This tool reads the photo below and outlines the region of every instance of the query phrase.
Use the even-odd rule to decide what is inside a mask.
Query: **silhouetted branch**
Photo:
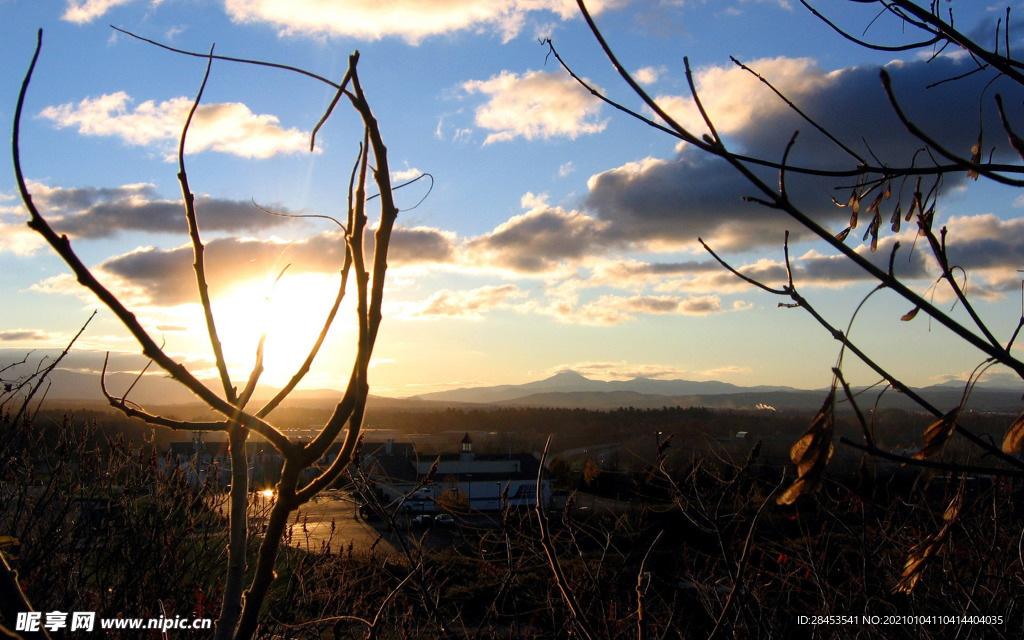
[[[772,188],[746,166],[746,159],[734,154],[718,143],[714,144],[697,138],[668,117],[665,121],[675,130],[678,136],[706,152],[719,157],[726,161],[746,180],[764,195],[764,199],[746,198],[781,210],[828,244],[881,284],[890,288],[925,312],[973,347],[1002,363],[1024,379],[1024,363],[1000,346],[995,346],[970,331],[946,313],[936,307],[894,276],[883,271],[851,248],[844,244],[797,206],[781,198],[776,189]],[[662,110],[649,105],[654,100],[644,92],[619,62],[587,11],[583,0],[576,0],[593,34],[608,58],[624,80],[644,103],[661,116]]]
[[[40,371],[38,371],[36,376],[40,383],[48,377],[50,373],[54,370],[69,352],[73,345],[82,334],[98,312],[94,311],[75,335],[69,342],[61,353],[55,358],[53,362]],[[14,418],[15,423],[19,423],[26,414],[27,407],[40,387],[39,383],[30,386],[29,390],[17,413]]]
[[[148,424],[169,428],[175,430],[208,431],[228,431],[228,421],[212,422],[202,422],[173,420],[162,416],[151,414],[138,408],[134,403],[129,404],[127,399],[130,389],[119,398],[112,395],[108,390],[106,384],[106,379],[109,356],[107,352],[101,371],[100,379],[101,391],[109,405],[129,417],[140,419]]]
[[[549,435],[541,456],[536,487],[535,506],[535,512],[538,525],[540,542],[557,586],[564,602],[569,609],[574,627],[581,635],[589,640],[594,640],[598,638],[577,600],[567,577],[564,572],[557,552],[552,541],[543,504],[542,484],[540,475],[545,467],[545,463],[551,440]]]
[[[806,175],[822,177],[855,177],[878,175],[880,180],[911,176],[941,175],[962,170],[962,166],[958,164],[940,164],[936,163],[932,166],[893,166],[878,164],[859,163],[856,167],[849,169],[824,169],[819,167],[796,165],[788,167],[791,172]],[[561,66],[580,85],[601,101],[652,128],[696,146],[707,152],[712,152],[708,143],[688,132],[684,135],[674,128],[660,123],[609,98],[580,76],[563,60],[550,38],[542,42],[556,58]],[[780,169],[779,162],[768,159],[731,152],[732,157],[744,163],[774,169]],[[1024,168],[1019,165],[987,162],[979,165],[990,171],[1004,173],[1024,173]],[[620,74],[629,75],[627,71],[617,68]]]
[[[293,72],[311,78],[335,88],[342,87],[342,83],[336,83],[324,77],[299,67],[245,58],[233,57],[191,51],[169,46],[158,41],[146,38],[113,25],[108,25],[114,30],[128,36],[168,51],[188,56],[260,66]]]
[[[344,80],[338,85],[296,68],[204,53],[207,64],[201,87],[188,115],[179,140],[179,170],[199,294],[225,397],[218,396],[167,355],[116,296],[100,284],[72,249],[67,237],[57,235],[34,205],[21,169],[19,147],[20,120],[28,87],[41,51],[42,33],[20,91],[14,121],[12,153],[20,193],[30,216],[29,227],[38,232],[70,267],[81,285],[96,294],[141,345],[143,354],[226,418],[223,422],[190,422],[173,420],[144,411],[129,401],[126,394],[119,399],[108,394],[103,376],[100,384],[108,403],[126,415],[156,425],[177,429],[228,431],[232,473],[227,577],[216,634],[217,640],[249,640],[256,631],[260,612],[274,575],[274,566],[290,513],[321,490],[335,481],[351,460],[358,439],[368,393],[368,369],[380,322],[390,236],[398,211],[393,201],[386,149],[356,73],[357,54],[352,55]],[[314,135],[334,109],[339,98],[345,95],[363,121],[365,133],[354,175],[359,177],[349,194],[348,223],[345,229],[346,257],[338,293],[316,341],[297,373],[255,416],[245,412],[244,407],[252,397],[263,368],[264,335],[257,344],[255,364],[240,395],[231,383],[213,315],[197,215],[184,164],[186,138],[215,59],[294,70],[337,87],[336,97],[314,131]],[[308,445],[291,442],[283,433],[263,419],[292,391],[311,366],[335,318],[348,285],[350,268],[355,274],[357,293],[357,352],[349,385],[334,413],[317,438]],[[246,571],[248,479],[245,445],[249,428],[271,442],[285,458],[275,502],[270,510],[249,588],[243,592]],[[371,152],[374,163],[372,178],[377,188],[380,210],[371,264],[364,258],[365,204]],[[339,455],[327,470],[300,488],[303,471],[320,459],[345,427],[348,431]],[[141,38],[168,50],[195,55]]]
[[[179,170],[178,177],[181,187],[185,209],[185,215],[194,256],[194,268],[199,296],[217,369],[222,383],[227,401],[231,404],[236,404],[236,391],[231,382],[214,318],[205,269],[205,248],[200,237],[195,206],[195,197],[189,187],[185,163],[185,145],[189,128],[200,103],[212,66],[213,46],[211,48],[204,75],[198,93],[192,104],[179,137],[178,158]]]
[[[735,64],[755,77],[768,88],[793,111],[810,124],[818,131],[825,136],[837,146],[849,155],[861,165],[868,165],[867,161],[841,141],[826,128],[814,120],[762,75],[734,57],[730,56],[730,58]]]
[[[883,87],[894,112],[907,130],[937,152],[964,170],[982,175],[998,183],[1016,187],[1024,187],[1024,180],[1017,180],[1006,177],[977,161],[965,159],[947,149],[931,136],[925,132],[912,120],[905,113],[900,106],[893,90],[891,78],[886,70],[882,69],[879,73]]]
[[[806,0],[800,0],[801,4],[813,14],[832,29],[839,35],[848,40],[858,45],[872,50],[894,52],[909,51],[931,46],[942,42],[942,38],[937,34],[926,40],[917,42],[907,43],[900,45],[888,46],[871,43],[853,36],[830,20],[818,11]]]

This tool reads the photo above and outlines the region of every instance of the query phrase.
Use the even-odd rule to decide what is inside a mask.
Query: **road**
[[[356,550],[368,551],[372,548],[381,553],[390,554],[398,553],[393,536],[382,523],[377,522],[371,523],[356,517],[353,502],[339,492],[329,491],[301,507],[292,522],[291,546],[312,551],[318,551],[329,545],[330,551],[337,553],[346,550],[351,545]]]

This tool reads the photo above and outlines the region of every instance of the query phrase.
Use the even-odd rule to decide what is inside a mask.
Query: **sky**
[[[399,397],[459,387],[530,382],[570,369],[605,381],[643,376],[821,388],[829,385],[839,345],[803,311],[730,275],[699,245],[698,236],[737,269],[776,287],[786,281],[783,240],[788,229],[794,283],[813,306],[908,384],[923,386],[966,377],[983,359],[924,316],[901,322],[909,304],[888,292],[875,293],[853,314],[874,286],[854,266],[781,214],[742,199],[757,193],[729,166],[602,103],[571,79],[541,42],[548,37],[578,74],[613,99],[651,117],[603,57],[574,4],[567,0],[338,0],[0,0],[0,124],[10,132],[17,93],[41,27],[44,47],[28,95],[21,137],[22,165],[39,209],[107,286],[116,292],[166,350],[200,377],[213,378],[213,362],[196,296],[175,157],[180,127],[202,80],[205,63],[125,36],[109,25],[179,48],[293,65],[338,81],[358,49],[360,77],[381,127],[395,184],[429,174],[395,193],[400,212],[391,251],[382,327],[371,368],[371,393]],[[1012,118],[1024,122],[1022,89],[983,73],[935,86],[972,68],[959,51],[873,52],[846,41],[794,0],[596,0],[588,4],[605,35],[636,79],[668,112],[700,135],[706,130],[689,92],[682,60],[690,62],[698,95],[729,148],[778,161],[795,130],[799,130],[789,163],[847,169],[855,164],[729,57],[749,65],[861,156],[893,165],[930,162],[895,118],[880,87],[879,68],[887,68],[906,112],[943,142],[967,155],[983,129],[985,153],[1000,162],[1016,162],[997,123],[993,94],[1003,94]],[[269,332],[264,383],[281,384],[297,369],[334,296],[343,254],[338,225],[324,219],[275,217],[260,210],[344,218],[347,179],[362,133],[354,113],[338,110],[309,148],[310,133],[334,94],[329,86],[298,74],[217,60],[188,139],[186,165],[200,220],[218,324],[234,379],[245,381],[260,333]],[[4,357],[62,347],[100,305],[30,229],[6,152],[0,168],[0,352]],[[935,211],[978,309],[998,337],[1008,340],[1021,315],[1024,198],[1018,190],[963,175],[945,177]],[[891,231],[888,217],[898,201],[906,208],[913,185],[893,184],[874,253],[863,221],[845,242],[885,266],[897,241],[896,273],[956,317],[964,317],[946,288],[933,286],[937,272],[911,222]],[[120,371],[140,370],[139,346],[102,308],[76,345],[75,369],[93,372],[107,351]],[[849,224],[850,180],[789,177],[792,199],[836,234]],[[355,335],[350,304],[346,306],[305,386],[330,389],[347,381]],[[822,2],[829,17],[858,35],[889,44],[907,41],[914,33],[863,4]],[[947,3],[962,31],[992,42],[1007,5],[957,1]],[[873,384],[878,377],[846,356],[847,373],[855,384]]]

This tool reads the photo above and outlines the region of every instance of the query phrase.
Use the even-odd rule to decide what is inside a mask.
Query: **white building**
[[[392,442],[364,445],[360,464],[379,496],[387,502],[403,502],[404,509],[411,512],[435,512],[443,509],[454,510],[467,508],[472,511],[495,511],[507,506],[532,508],[536,503],[539,477],[541,501],[549,505],[551,498],[550,482],[546,470],[542,471],[538,459],[531,454],[478,455],[474,453],[472,440],[467,432],[461,442],[459,453],[444,454],[437,458],[418,456],[412,444]],[[436,469],[430,474],[436,462]]]

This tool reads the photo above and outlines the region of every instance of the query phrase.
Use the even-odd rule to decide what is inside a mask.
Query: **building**
[[[174,442],[170,443],[168,462],[182,471],[192,485],[199,486],[206,482],[209,474],[214,471],[217,476],[209,480],[225,487],[230,485],[232,464],[227,440],[204,441],[198,437],[190,441]],[[283,465],[283,457],[267,442],[247,442],[245,446],[247,463],[248,485],[255,488],[273,486],[280,478],[280,472]]]
[[[495,511],[506,507],[531,507],[536,504],[539,479],[541,500],[547,505],[551,499],[550,480],[534,455],[527,453],[514,453],[495,455],[476,455],[472,439],[467,432],[460,443],[458,452],[434,457],[420,457],[411,443],[388,442],[364,445],[359,465],[379,497],[386,503],[400,504],[406,512],[435,512],[441,510]]]

